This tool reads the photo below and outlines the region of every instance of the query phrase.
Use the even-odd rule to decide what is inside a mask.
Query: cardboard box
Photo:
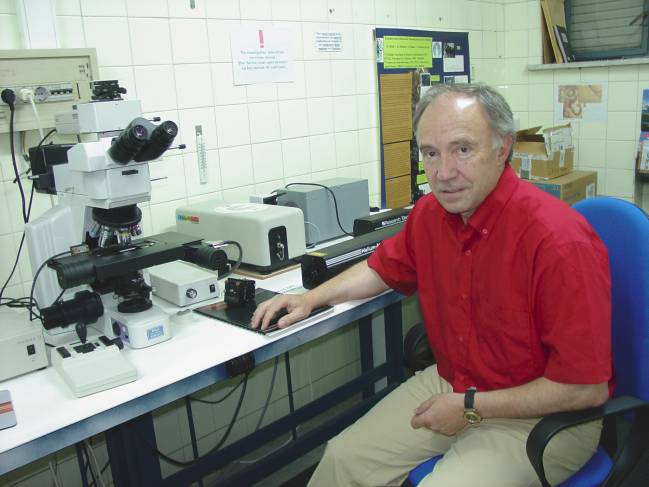
[[[583,199],[593,197],[597,194],[597,171],[582,171],[578,170],[563,176],[549,180],[542,180],[532,181],[532,183],[540,189],[554,195],[570,205],[571,205]]]
[[[572,137],[570,124],[548,128],[539,133],[540,126],[518,131],[516,135],[511,166],[522,179],[552,179],[570,173],[573,168],[573,154]]]

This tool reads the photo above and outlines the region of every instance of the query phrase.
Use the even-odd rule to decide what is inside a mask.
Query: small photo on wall
[[[442,42],[432,42],[432,57],[435,58],[442,58],[442,54],[443,50],[442,46]]]
[[[464,56],[460,45],[454,42],[443,43],[443,70],[447,73],[460,73],[464,72]]]
[[[641,132],[649,132],[649,90],[643,90],[642,102],[641,119]]]
[[[455,58],[456,54],[456,50],[457,48],[456,43],[448,42],[449,43],[444,43],[443,56],[445,58]]]

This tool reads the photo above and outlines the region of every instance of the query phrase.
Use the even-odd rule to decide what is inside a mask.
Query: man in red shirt
[[[257,308],[252,325],[266,327],[276,312],[285,307],[289,313],[278,321],[281,327],[303,318],[316,306],[372,296],[391,288],[407,295],[419,290],[419,302],[436,364],[402,384],[353,425],[331,440],[309,486],[398,486],[413,467],[434,455],[444,454],[432,473],[423,480],[420,486],[530,486],[539,484],[524,449],[531,428],[546,414],[601,405],[608,397],[612,381],[610,330],[610,278],[606,249],[588,223],[576,212],[556,198],[519,179],[508,164],[515,135],[511,110],[502,96],[484,85],[437,85],[421,97],[413,122],[431,192],[417,202],[401,232],[381,245],[369,259],[302,296],[281,296]],[[548,446],[545,457],[546,474],[552,483],[563,481],[584,464],[596,450],[602,422],[592,422],[558,434]]]

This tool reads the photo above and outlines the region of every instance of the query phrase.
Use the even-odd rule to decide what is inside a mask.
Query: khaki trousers
[[[409,425],[414,409],[432,395],[452,391],[452,386],[438,375],[436,366],[432,366],[414,376],[398,387],[355,423],[329,441],[323,457],[309,482],[308,487],[377,487],[401,485],[410,470],[422,462],[438,454],[444,455],[435,468],[419,485],[425,487],[517,487],[540,486],[539,481],[526,455],[526,442],[530,431],[540,419],[485,419],[478,425],[468,426],[454,436],[450,437],[422,428],[415,430]],[[547,478],[554,485],[566,479],[586,462],[596,450],[601,432],[601,420],[562,431],[552,439],[545,451],[544,464]]]

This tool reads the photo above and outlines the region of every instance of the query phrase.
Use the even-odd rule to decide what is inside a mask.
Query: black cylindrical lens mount
[[[204,268],[212,270],[218,270],[227,265],[228,259],[226,252],[219,248],[214,248],[206,245],[202,245],[196,249],[196,251],[193,256],[193,262],[197,265]]]
[[[57,327],[61,327],[76,323],[81,323],[88,324],[96,322],[99,317],[103,315],[104,309],[100,296],[96,293],[91,291],[85,290],[76,293],[73,299],[44,308],[40,310],[44,328],[48,330]]]

